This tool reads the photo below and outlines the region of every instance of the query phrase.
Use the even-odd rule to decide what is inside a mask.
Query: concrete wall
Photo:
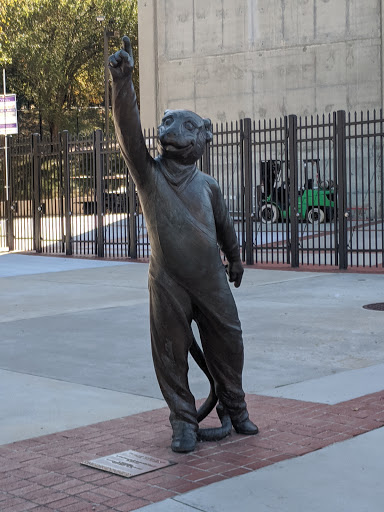
[[[187,108],[211,118],[213,122],[230,121],[245,117],[260,119],[290,114],[309,115],[343,109],[349,111],[381,108],[383,95],[383,75],[382,34],[384,0],[139,0],[139,35],[141,112],[143,127],[157,126],[166,108]]]

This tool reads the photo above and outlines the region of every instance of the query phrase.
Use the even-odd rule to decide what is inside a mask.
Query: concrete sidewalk
[[[189,473],[176,475],[179,481],[166,484],[146,483],[138,477],[128,480],[95,470],[82,474],[81,481],[93,486],[93,496],[70,493],[51,501],[28,494],[28,485],[37,484],[28,459],[22,463],[19,455],[55,441],[52,453],[67,439],[89,435],[89,429],[107,430],[121,424],[136,431],[136,436],[114,451],[134,448],[171,459],[175,457],[169,449],[170,435],[165,407],[153,371],[149,343],[147,273],[147,264],[4,254],[0,258],[0,444],[0,458],[17,461],[18,480],[9,481],[9,469],[0,482],[0,510],[73,511],[136,510],[171,511],[282,510],[381,511],[383,500],[380,477],[384,452],[384,429],[372,430],[384,424],[384,373],[383,313],[362,309],[366,303],[384,302],[384,275],[281,271],[246,269],[242,287],[233,289],[243,326],[245,350],[244,386],[253,412],[264,410],[264,416],[254,418],[263,427],[255,445],[249,438],[233,435],[226,444],[206,443],[198,447],[193,465],[199,461],[200,472],[215,448],[227,466],[227,473],[211,469],[200,479],[187,478]],[[190,382],[196,398],[206,397],[208,389],[205,377],[191,361]],[[307,431],[307,449],[302,438],[294,440],[295,429],[309,428],[308,410],[315,411],[325,422],[316,430]],[[289,424],[279,411],[293,404],[303,411]],[[88,443],[87,454],[94,453],[96,445],[103,454],[112,453],[117,441],[106,444]],[[58,492],[60,470],[54,470],[55,485],[42,484],[37,493]],[[349,419],[343,425],[331,423],[336,439],[323,435],[336,415]],[[155,441],[143,426],[148,419],[159,424]],[[231,458],[228,445],[244,454],[245,462]],[[64,451],[60,456],[73,464],[75,455]],[[179,470],[193,463],[177,457]],[[115,480],[109,484],[95,478],[95,473]],[[261,458],[268,438],[271,454]],[[282,425],[284,432],[276,431],[276,422]]]

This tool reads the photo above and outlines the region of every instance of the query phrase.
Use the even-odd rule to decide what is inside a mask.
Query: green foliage
[[[85,107],[83,108],[77,108],[65,109],[63,112],[60,130],[67,130],[71,135],[90,134],[97,129],[105,130],[105,112],[104,107]],[[24,136],[28,136],[33,133],[40,133],[44,134],[49,133],[49,126],[45,119],[41,119],[37,109],[23,109],[18,111],[18,119],[19,135]],[[114,124],[111,114],[109,128],[110,133],[114,133]]]
[[[75,107],[75,111],[91,105],[99,105],[104,101],[103,34],[104,27],[108,32],[120,32],[120,37],[109,37],[110,54],[120,46],[121,35],[128,34],[131,38],[137,63],[137,0],[30,0],[26,2],[11,0],[3,0],[0,9],[0,63],[7,68],[7,90],[17,94],[20,104],[29,106],[33,105],[41,114],[43,124],[48,124],[51,134],[56,134],[60,130],[68,128],[66,111]],[[105,22],[96,21],[97,16],[104,16]]]

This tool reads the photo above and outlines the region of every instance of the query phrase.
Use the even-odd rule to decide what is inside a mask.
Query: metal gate
[[[8,144],[8,162],[10,170],[9,191],[9,200],[5,207],[7,215],[6,221],[7,231],[7,244],[10,250],[25,251],[29,251],[34,249],[32,236],[33,230],[33,173],[32,162],[33,158],[31,138],[20,138],[17,144]],[[14,138],[10,139],[13,143]]]
[[[339,111],[328,115],[297,118],[293,116],[261,122],[244,119],[238,123],[215,125],[213,142],[208,148],[202,163],[203,170],[213,175],[219,182],[233,217],[244,260],[247,264],[314,267],[324,265],[329,268],[384,267],[383,180],[383,112],[356,116]]]
[[[283,266],[316,265],[339,266],[338,194],[339,190],[337,170],[338,141],[337,132],[337,114],[327,116],[298,119],[293,116],[267,121],[256,122],[246,118],[238,124],[217,125],[214,130],[214,141],[209,147],[203,163],[203,169],[214,176],[220,184],[234,219],[235,226],[242,250],[243,260],[248,264],[278,264]]]
[[[383,178],[383,112],[354,115],[340,111],[328,115],[298,118],[293,115],[278,119],[258,122],[249,119],[213,126],[213,142],[207,146],[199,167],[217,179],[233,219],[244,262],[250,265],[278,265],[284,267],[314,267],[341,268],[384,267]],[[150,255],[150,246],[145,222],[134,185],[128,174],[116,140],[112,135],[107,141],[100,130],[86,137],[73,137],[65,131],[55,141],[35,134],[29,138],[8,138],[8,155],[10,174],[8,194],[5,189],[4,157],[0,153],[0,246],[3,250],[34,251],[45,253],[118,258],[147,259]],[[156,155],[157,137],[154,129],[143,134],[152,156]]]
[[[341,114],[341,132],[345,121],[345,152],[343,164],[346,170],[345,196],[346,214],[344,221],[346,233],[346,257],[345,266],[352,267],[384,267],[384,225],[383,210],[384,188],[383,163],[383,141],[384,133],[383,128],[384,122],[381,110],[379,117],[375,111],[371,114]]]

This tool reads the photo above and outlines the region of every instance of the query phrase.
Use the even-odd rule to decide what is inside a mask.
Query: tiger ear
[[[205,118],[203,119],[206,132],[206,140],[207,142],[211,142],[213,138],[213,136],[211,128],[212,124],[210,119],[209,118]]]

